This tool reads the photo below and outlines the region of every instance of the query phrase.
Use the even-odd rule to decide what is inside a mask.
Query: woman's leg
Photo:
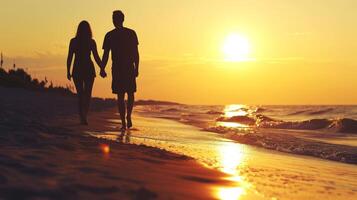
[[[92,94],[93,85],[94,81],[94,78],[91,78],[84,81],[84,113],[83,111],[84,115],[84,118],[86,121],[88,113],[90,105],[91,98]]]
[[[82,123],[83,123],[84,115],[83,105],[84,103],[84,97],[83,99],[84,93],[83,95],[84,91],[83,92],[84,88],[84,84],[83,80],[77,78],[73,78],[74,83],[76,88],[78,100],[78,109],[81,122]]]

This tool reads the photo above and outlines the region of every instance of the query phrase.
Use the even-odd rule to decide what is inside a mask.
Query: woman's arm
[[[73,40],[71,40],[69,47],[69,49],[67,59],[67,79],[70,80],[71,80],[71,75],[70,71],[73,58],[74,54],[73,45]]]
[[[97,50],[97,46],[95,41],[93,40],[92,48],[92,52],[95,60],[99,67],[102,69],[102,62],[100,58]]]

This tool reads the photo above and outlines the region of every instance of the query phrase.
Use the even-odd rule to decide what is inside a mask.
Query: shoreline
[[[241,132],[235,131],[237,130],[228,131],[221,127],[213,125],[214,119],[213,122],[182,120],[178,117],[164,116],[166,115],[158,116],[151,113],[147,113],[144,111],[140,111],[139,115],[146,117],[152,117],[154,118],[171,120],[198,128],[202,131],[211,132],[220,135],[224,138],[233,140],[239,143],[274,151],[296,155],[307,156],[320,159],[355,165],[357,164],[357,146],[335,143],[331,140],[329,140],[329,135],[332,139],[336,134],[325,135],[322,139],[318,139],[317,135],[312,132],[314,130],[302,132],[298,130],[279,129],[259,128],[243,128]]]
[[[352,199],[357,193],[355,189],[357,186],[357,172],[354,165],[320,159],[315,157],[290,154],[280,152],[237,143],[237,142],[221,137],[219,134],[203,131],[196,127],[171,120],[159,118],[142,117],[135,114],[133,120],[135,129],[131,130],[129,135],[122,137],[118,134],[119,122],[118,116],[114,111],[100,113],[97,117],[101,120],[103,124],[107,123],[104,134],[102,128],[101,131],[91,130],[88,133],[98,138],[105,138],[109,140],[154,147],[187,156],[192,157],[199,162],[212,169],[218,170],[228,175],[227,180],[234,182],[236,186],[230,187],[225,187],[217,184],[215,188],[216,194],[220,199],[228,199],[232,198],[245,200],[256,199],[322,199]]]

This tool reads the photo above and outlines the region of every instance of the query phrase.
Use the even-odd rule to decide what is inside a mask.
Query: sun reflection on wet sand
[[[109,145],[105,144],[103,144],[102,143],[101,148],[104,154],[109,154],[110,153],[110,149]]]
[[[244,150],[242,146],[238,144],[232,143],[225,143],[221,146],[217,148],[220,154],[220,161],[219,161],[222,167],[221,168],[222,171],[228,174],[235,174],[237,170],[238,167],[244,164],[245,155],[244,154]]]
[[[255,188],[246,179],[244,175],[239,172],[244,169],[249,158],[249,149],[244,145],[233,142],[222,138],[213,133],[207,132],[204,133],[191,127],[167,120],[159,119],[142,119],[136,121],[137,126],[140,131],[128,131],[123,135],[117,132],[93,133],[88,133],[96,137],[104,138],[124,143],[152,146],[192,157],[196,159],[200,162],[209,167],[213,167],[218,169],[226,174],[225,178],[229,183],[226,184],[212,185],[210,192],[214,198],[225,200],[248,199],[251,197],[250,190]],[[112,120],[110,121],[118,123],[118,120]]]
[[[217,195],[219,199],[224,200],[239,200],[244,193],[244,189],[243,189],[239,187],[228,187],[226,188],[219,188],[217,192]]]
[[[247,152],[245,152],[244,145],[239,144],[231,142],[227,143],[223,143],[216,148],[219,153],[219,160],[216,162],[219,162],[220,170],[228,175],[229,175],[226,179],[233,182],[235,184],[229,187],[225,186],[220,186],[216,187],[214,191],[217,198],[223,200],[235,200],[242,199],[246,192],[252,185],[240,174],[240,169],[244,168],[247,157]],[[224,117],[228,118],[237,117],[235,116],[242,117],[249,116],[252,112],[247,105],[232,104],[225,107],[224,112]],[[249,129],[251,127],[248,125],[237,122],[217,122],[217,125],[229,128]]]
[[[246,155],[244,151],[243,145],[238,144],[234,143],[225,143],[218,147],[219,156],[219,160],[216,162],[219,162],[220,170],[225,173],[229,175],[226,179],[233,182],[235,184],[229,187],[223,186],[219,186],[215,188],[215,195],[218,199],[225,200],[236,200],[241,198],[245,194],[245,190],[250,186],[239,173],[239,168],[244,167],[244,163],[245,161]]]

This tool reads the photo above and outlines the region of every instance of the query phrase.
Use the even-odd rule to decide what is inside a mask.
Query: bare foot
[[[126,125],[124,123],[120,129],[120,133],[121,131],[122,133],[126,131]]]
[[[127,128],[129,129],[133,126],[132,122],[131,117],[128,117],[127,120]]]
[[[83,125],[88,125],[88,123],[86,119],[81,119],[80,124]]]

